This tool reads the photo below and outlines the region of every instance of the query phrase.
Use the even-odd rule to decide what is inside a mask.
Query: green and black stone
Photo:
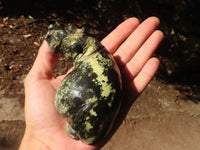
[[[83,28],[79,29],[72,25],[69,25],[66,30],[58,26],[49,25],[49,33],[45,37],[45,38],[49,45],[51,50],[55,53],[63,53],[66,59],[73,59],[73,70],[64,78],[59,87],[56,94],[55,101],[55,106],[59,113],[67,120],[68,124],[67,131],[70,136],[75,139],[79,139],[87,144],[94,144],[98,141],[106,137],[113,125],[113,123],[117,115],[120,108],[121,98],[121,79],[120,72],[118,68],[116,63],[112,57],[96,39],[92,37],[85,34]]]

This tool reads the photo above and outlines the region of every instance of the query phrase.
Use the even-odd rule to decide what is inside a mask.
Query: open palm
[[[150,17],[140,24],[136,18],[132,18],[128,19],[121,24],[106,37],[101,42],[109,52],[113,55],[119,66],[121,72],[123,84],[123,93],[122,106],[113,128],[112,132],[108,138],[95,145],[87,145],[79,141],[71,139],[64,130],[67,123],[63,118],[56,110],[54,104],[54,99],[57,88],[65,75],[54,78],[52,75],[53,68],[57,60],[58,56],[51,52],[46,41],[43,42],[35,62],[25,81],[25,110],[26,130],[20,148],[24,150],[29,143],[29,150],[33,142],[34,144],[32,149],[42,147],[48,149],[55,149],[64,150],[69,149],[88,150],[97,149],[104,145],[116,130],[124,118],[135,99],[138,97],[153,77],[159,66],[159,60],[156,58],[150,58],[162,40],[163,36],[162,32],[157,30],[156,29],[159,24],[159,20],[154,17]],[[31,142],[29,141],[31,136]]]

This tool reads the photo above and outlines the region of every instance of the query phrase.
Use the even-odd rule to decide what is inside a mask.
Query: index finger
[[[134,18],[130,18],[126,20],[119,25],[109,34],[101,41],[101,44],[104,45],[107,50],[112,54],[113,54],[123,41],[136,29],[139,24],[140,23],[138,19],[133,17]]]

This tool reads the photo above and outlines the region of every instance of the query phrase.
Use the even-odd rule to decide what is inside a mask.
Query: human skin
[[[79,140],[75,140],[69,137],[65,130],[67,123],[65,119],[55,110],[54,99],[57,89],[62,80],[67,74],[55,77],[51,74],[59,56],[52,53],[46,41],[44,41],[40,48],[36,59],[31,70],[30,71],[27,76],[24,83],[25,87],[25,115],[26,129],[19,149],[22,150],[33,149],[52,150],[92,150],[101,148],[112,136],[119,126],[128,112],[132,104],[135,100],[142,92],[154,76],[159,66],[159,60],[152,55],[160,44],[163,38],[163,33],[157,29],[160,22],[158,18],[154,17],[148,18],[140,24],[137,18],[129,18],[122,23],[101,41],[102,45],[113,55],[120,69],[123,83],[122,105],[112,130],[108,137],[104,139],[95,145],[88,145],[83,143]]]

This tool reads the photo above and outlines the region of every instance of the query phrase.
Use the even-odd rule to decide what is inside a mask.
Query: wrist
[[[39,150],[37,149],[46,150],[51,150],[51,148],[45,143],[40,139],[38,139],[36,135],[32,132],[28,131],[25,131],[25,133],[19,148],[19,150],[28,150],[26,149],[35,150]]]

